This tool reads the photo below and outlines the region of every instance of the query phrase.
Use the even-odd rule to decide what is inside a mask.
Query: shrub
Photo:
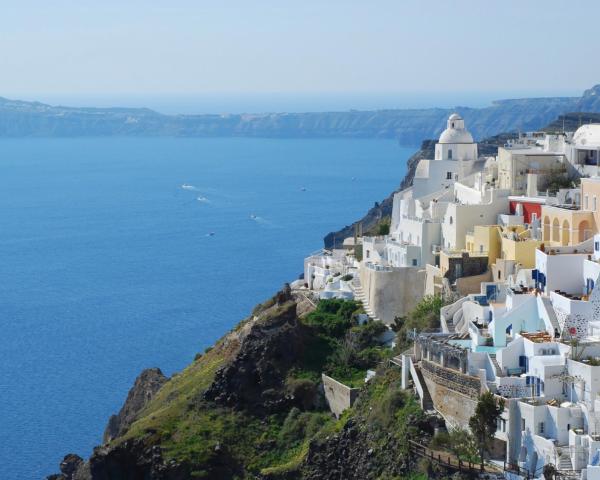
[[[353,279],[353,275],[351,274],[346,274],[340,279],[346,282],[351,281]]]
[[[293,397],[297,405],[304,410],[312,409],[315,405],[318,391],[318,387],[316,383],[307,378],[288,378],[286,385],[286,390],[289,395]]]

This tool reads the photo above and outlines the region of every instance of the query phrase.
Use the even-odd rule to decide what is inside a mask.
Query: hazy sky
[[[161,1],[141,0],[13,1],[1,0],[0,95],[123,93],[151,94],[162,93],[193,94],[211,92],[391,92],[538,91],[542,94],[575,93],[600,82],[599,1],[531,1],[319,0]]]

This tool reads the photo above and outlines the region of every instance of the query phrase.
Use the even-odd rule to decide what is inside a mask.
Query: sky
[[[532,0],[528,1],[436,0],[220,0],[210,1],[94,0],[12,1],[0,0],[0,96],[29,99],[94,98],[145,98],[153,96],[293,95],[308,96],[320,94],[367,96],[390,94],[417,95],[454,94],[459,99],[466,94],[501,94],[576,95],[600,81],[598,19],[600,15],[600,1]]]

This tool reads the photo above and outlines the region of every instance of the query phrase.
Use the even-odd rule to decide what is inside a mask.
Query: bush
[[[315,405],[319,388],[315,382],[307,378],[288,378],[286,385],[286,391],[295,401],[298,406],[304,410],[312,409]]]
[[[448,432],[442,432],[435,435],[431,442],[431,447],[438,449],[442,449],[450,452],[462,460],[475,462],[478,460],[477,451],[477,447],[473,437],[467,429],[456,428],[451,430]]]
[[[353,275],[351,274],[346,274],[340,279],[346,282],[351,281],[353,279]]]
[[[340,338],[351,328],[354,323],[353,318],[354,314],[360,306],[359,302],[336,299],[330,299],[328,300],[321,300],[317,306],[316,310],[306,316],[305,323],[313,327],[321,333],[329,337]]]

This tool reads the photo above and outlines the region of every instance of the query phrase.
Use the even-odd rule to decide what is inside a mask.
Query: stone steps
[[[504,375],[500,366],[498,362],[495,354],[489,354],[491,361],[494,367],[495,371],[497,377],[501,377],[504,376]]]
[[[433,410],[434,408],[432,399],[427,387],[426,383],[420,368],[415,368],[419,382],[421,385],[423,391],[422,406],[423,410],[427,411],[428,410]]]
[[[561,455],[559,459],[558,466],[558,470],[573,470],[571,459],[569,455]]]
[[[352,281],[350,285],[354,292],[355,300],[360,301],[363,305],[365,312],[372,320],[377,321],[381,321],[375,314],[368,303],[367,298],[364,292],[359,279],[356,275]]]

